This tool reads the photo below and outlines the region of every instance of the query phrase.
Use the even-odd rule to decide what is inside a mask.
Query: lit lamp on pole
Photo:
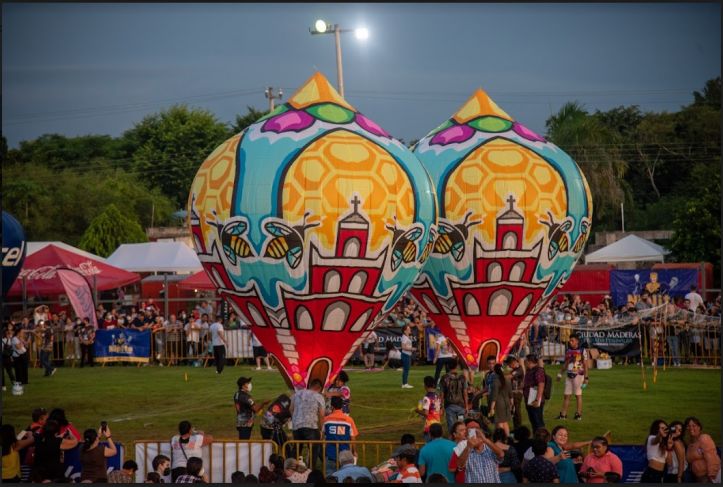
[[[320,19],[315,22],[314,27],[310,28],[309,30],[312,35],[325,34],[334,34],[335,38],[337,69],[337,79],[338,89],[341,96],[344,97],[343,71],[342,62],[342,56],[340,34],[346,32],[354,32],[357,39],[364,40],[368,38],[369,32],[367,28],[347,29],[343,29],[337,24],[332,24]]]

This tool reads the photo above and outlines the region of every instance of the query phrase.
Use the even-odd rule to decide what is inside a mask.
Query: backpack
[[[447,380],[445,382],[445,397],[447,403],[461,404],[465,404],[465,389],[464,385],[466,381],[463,375],[458,375],[454,378],[447,376]]]
[[[551,399],[552,389],[553,380],[551,376],[545,372],[545,382],[543,395],[545,400],[549,400]]]

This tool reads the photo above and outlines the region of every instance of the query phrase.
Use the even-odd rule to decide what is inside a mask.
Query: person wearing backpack
[[[533,431],[545,427],[543,415],[545,401],[546,375],[543,367],[539,365],[538,359],[535,354],[528,354],[526,357],[526,372],[524,377],[523,390],[523,398],[525,402],[528,415]],[[551,377],[549,382],[551,383]]]
[[[449,362],[450,371],[441,378],[441,388],[448,432],[452,433],[454,423],[463,419],[459,416],[464,416],[470,409],[468,397],[468,384],[464,374],[460,373],[458,367],[459,363],[457,358]]]

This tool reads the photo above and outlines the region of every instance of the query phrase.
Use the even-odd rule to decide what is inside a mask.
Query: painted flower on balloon
[[[482,90],[478,90],[451,118],[418,142],[414,151],[434,180],[440,210],[439,233],[431,254],[412,291],[413,296],[428,312],[431,318],[454,345],[469,366],[474,368],[489,355],[505,355],[571,273],[589,235],[592,212],[591,194],[584,177],[576,163],[562,150],[514,120],[494,103]]]
[[[217,148],[201,166],[193,183],[189,200],[189,211],[196,250],[210,278],[280,365],[286,380],[296,388],[305,387],[312,378],[319,378],[326,383],[338,372],[367,334],[409,289],[432,250],[436,224],[436,209],[431,180],[419,161],[406,147],[342,99],[321,74],[315,74],[284,104]]]

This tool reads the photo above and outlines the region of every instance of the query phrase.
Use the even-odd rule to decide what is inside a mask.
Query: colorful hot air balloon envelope
[[[410,289],[431,249],[436,221],[436,210],[431,179],[412,152],[341,98],[321,74],[315,74],[284,104],[220,146],[202,164],[193,183],[189,199],[189,214],[196,250],[210,278],[277,361],[288,383],[296,388],[304,388],[315,377],[326,383],[335,376],[371,327]]]
[[[2,215],[2,295],[4,299],[22,268],[26,253],[26,240],[24,231],[20,223],[11,215],[3,210]]]
[[[569,276],[589,235],[592,215],[592,200],[585,178],[577,165],[565,152],[516,121],[496,105],[483,91],[479,90],[446,122],[419,141],[413,150],[430,174],[437,189],[439,220],[438,236],[430,257],[412,291],[413,296],[428,312],[431,318],[451,341],[468,366],[475,368],[489,355],[505,355],[543,307]]]

